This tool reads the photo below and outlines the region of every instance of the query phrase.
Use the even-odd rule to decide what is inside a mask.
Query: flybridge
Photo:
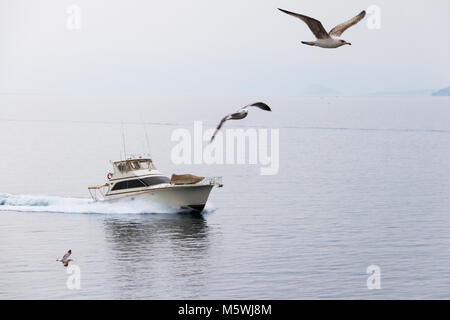
[[[152,160],[150,158],[144,159],[139,158],[137,159],[130,159],[126,160],[116,161],[112,163],[114,168],[115,172],[126,173],[131,171],[142,170],[156,170],[156,168],[153,164]]]

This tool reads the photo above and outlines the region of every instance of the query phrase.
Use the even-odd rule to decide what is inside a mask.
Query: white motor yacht
[[[178,207],[183,210],[188,209],[195,212],[201,212],[204,208],[213,187],[222,187],[221,177],[200,177],[189,174],[179,175],[173,175],[170,179],[157,170],[150,158],[132,158],[125,160],[111,162],[114,170],[113,173],[108,173],[107,177],[107,181],[104,185],[87,187],[94,201],[114,201],[120,199],[128,198],[134,200],[141,200],[174,206]]]

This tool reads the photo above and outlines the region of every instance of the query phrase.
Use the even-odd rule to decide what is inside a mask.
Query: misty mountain
[[[450,85],[449,87],[442,89],[431,94],[434,96],[450,96]]]

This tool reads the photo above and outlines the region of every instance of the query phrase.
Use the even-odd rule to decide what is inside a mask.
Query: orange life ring
[[[108,173],[107,175],[107,179],[110,180],[112,178],[113,174],[112,173]]]

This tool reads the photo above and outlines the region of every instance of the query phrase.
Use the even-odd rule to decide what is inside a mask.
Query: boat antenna
[[[149,141],[148,135],[145,122],[142,123],[143,125],[146,141],[147,147],[149,154],[150,158],[152,154]]]
[[[123,160],[127,160],[126,157],[127,153],[126,155],[126,145],[125,140],[124,125],[123,121],[121,122],[122,128],[122,137],[123,141],[124,157],[125,159]]]

